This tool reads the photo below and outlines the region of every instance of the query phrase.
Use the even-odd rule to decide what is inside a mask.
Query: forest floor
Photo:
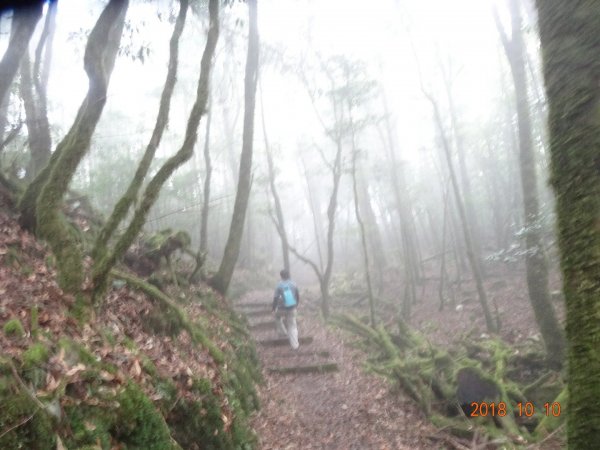
[[[251,422],[259,437],[261,449],[338,449],[342,450],[361,449],[429,449],[448,448],[443,442],[452,439],[428,423],[412,401],[399,392],[390,395],[389,386],[382,378],[374,374],[367,374],[363,369],[364,353],[350,346],[350,341],[345,339],[342,334],[323,325],[314,308],[307,308],[305,300],[298,310],[299,337],[313,337],[313,343],[300,346],[296,353],[287,345],[279,347],[268,347],[258,344],[258,352],[264,369],[265,383],[258,388],[261,407]],[[276,367],[304,366],[327,361],[336,361],[339,371],[327,373],[297,374],[287,374],[269,373],[269,368]],[[255,291],[246,295],[238,304],[264,302],[266,309],[270,306],[271,291]],[[254,336],[258,341],[269,338],[277,338],[274,325],[269,329],[253,332]],[[252,318],[252,324],[274,319],[270,315],[260,318]]]

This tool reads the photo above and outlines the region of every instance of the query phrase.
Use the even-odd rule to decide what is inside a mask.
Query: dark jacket
[[[300,300],[299,291],[295,283],[291,280],[281,280],[277,285],[274,294],[272,309],[275,310],[278,306],[285,309],[290,309],[298,306]],[[291,307],[287,308],[283,306],[283,290],[286,285],[289,285],[293,293],[296,300],[296,305]]]

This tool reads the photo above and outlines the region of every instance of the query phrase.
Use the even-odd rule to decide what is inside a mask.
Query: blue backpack
[[[282,283],[281,285],[283,301],[283,306],[287,308],[291,307],[296,306],[296,300],[292,287],[289,283]]]

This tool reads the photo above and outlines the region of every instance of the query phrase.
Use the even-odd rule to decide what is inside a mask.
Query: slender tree
[[[375,303],[371,279],[371,273],[367,240],[367,233],[364,221],[363,222],[359,201],[359,196],[357,182],[357,160],[359,151],[356,146],[355,137],[354,124],[352,123],[351,112],[352,107],[348,98],[347,104],[352,138],[352,167],[351,171],[352,175],[352,183],[354,203],[354,210],[356,219],[359,226],[363,258],[364,262],[365,278],[367,286],[367,294],[369,303],[370,321],[372,326],[376,326]]]
[[[97,237],[92,255],[96,259],[101,259],[107,253],[109,241],[119,225],[126,216],[131,206],[137,199],[138,194],[160,143],[168,121],[172,95],[176,81],[179,50],[179,41],[184,28],[188,7],[188,0],[180,0],[180,8],[170,41],[170,52],[166,79],[161,96],[159,110],[153,131],[142,158],[134,175],[125,193],[115,205],[111,214]]]
[[[467,252],[467,256],[475,282],[479,300],[483,311],[488,331],[493,332],[498,331],[499,326],[494,321],[489,308],[478,259],[475,254],[464,205],[460,192],[458,181],[452,160],[450,146],[444,130],[441,116],[438,105],[434,97],[423,88],[423,93],[430,102],[434,113],[434,119],[442,141],[442,145],[448,168],[451,182],[458,211],[462,230]]]
[[[535,154],[532,139],[532,132],[529,105],[520,8],[517,0],[510,0],[512,37],[508,37],[495,10],[494,17],[510,66],[515,88],[519,143],[520,172],[523,197],[526,254],[525,258],[527,283],[530,301],[532,305],[537,323],[545,343],[549,359],[553,364],[561,366],[564,356],[565,343],[563,331],[554,312],[550,296],[547,263],[541,233]]]
[[[245,74],[245,102],[242,147],[236,196],[229,234],[219,269],[210,281],[210,285],[218,291],[224,294],[227,292],[239,254],[243,233],[252,180],[252,167],[255,99],[258,74],[259,48],[259,41],[257,19],[257,0],[248,0],[249,14],[249,28],[248,47]]]
[[[197,137],[197,132],[202,116],[205,112],[209,94],[209,80],[212,61],[219,34],[219,0],[209,0],[209,25],[207,38],[200,66],[200,73],[197,87],[196,98],[188,119],[184,140],[178,152],[166,161],[148,183],[141,199],[126,230],[117,241],[111,251],[95,261],[92,275],[96,299],[98,299],[104,291],[108,274],[118,259],[122,257],[141,230],[151,208],[155,203],[163,185],[173,172],[192,157]]]
[[[11,26],[11,32],[8,46],[0,63],[0,104],[2,104],[7,94],[19,68],[22,57],[27,52],[29,43],[38,22],[42,15],[44,1],[36,1],[32,2],[25,2],[25,5],[14,8]]]
[[[53,1],[49,3],[43,29],[35,53],[35,60],[32,68],[28,50],[23,56],[20,69],[21,78],[20,93],[25,108],[28,133],[28,140],[30,151],[30,159],[27,170],[27,177],[32,180],[46,165],[50,158],[52,144],[51,140],[50,127],[47,112],[47,85],[52,56],[52,46],[55,29],[57,2]]]
[[[600,411],[596,400],[600,394],[598,382],[600,378],[600,353],[597,346],[600,341],[600,217],[600,59],[600,6],[596,1],[576,0],[567,1],[553,0],[537,0],[545,83],[549,107],[549,129],[551,164],[551,181],[556,197],[556,209],[558,224],[558,242],[560,251],[567,319],[568,361],[568,385],[567,428],[568,448],[574,450],[596,450],[600,441]]]
[[[285,225],[283,210],[276,185],[276,179],[275,170],[271,150],[267,136],[264,112],[264,105],[262,97],[262,88],[261,90],[261,117],[266,156],[269,182],[269,186],[275,208],[275,217],[272,217],[276,229],[281,241],[283,265],[284,265],[284,269],[290,273],[289,245]]]

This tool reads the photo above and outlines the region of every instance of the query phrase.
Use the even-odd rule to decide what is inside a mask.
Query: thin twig
[[[39,410],[39,408],[36,408],[36,409],[32,414],[13,426],[1,433],[0,434],[0,439],[2,439],[5,435],[9,433],[15,429],[23,425],[32,419]]]

